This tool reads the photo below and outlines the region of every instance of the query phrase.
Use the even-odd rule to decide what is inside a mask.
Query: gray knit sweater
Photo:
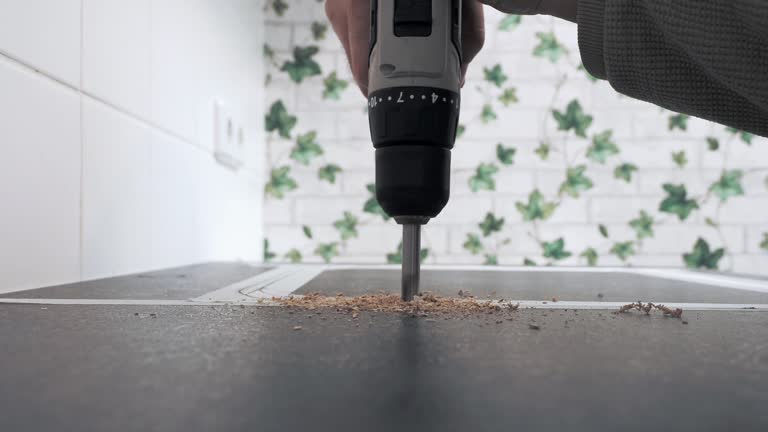
[[[707,119],[760,135],[768,136],[768,0],[578,0],[579,42],[583,63],[592,75],[609,81],[616,90],[632,97],[654,103],[668,109]]]

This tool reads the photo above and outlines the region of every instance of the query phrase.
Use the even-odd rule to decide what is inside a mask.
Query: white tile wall
[[[45,285],[212,260],[261,260],[263,168],[262,127],[262,47],[261,4],[248,0],[217,1],[211,0],[114,0],[0,1],[0,164],[0,204],[3,210],[0,219],[0,290]],[[246,139],[246,166],[237,173],[218,164],[212,154],[213,101],[224,102],[243,127]]]
[[[80,66],[81,0],[0,0],[0,51],[72,86],[80,87]]]
[[[151,17],[152,0],[83,0],[83,88],[87,93],[145,119],[150,118],[151,110],[151,42],[152,38]]]
[[[202,261],[201,257],[204,251],[204,241],[198,233],[205,233],[204,215],[197,211],[202,207],[201,194],[203,179],[201,173],[210,156],[201,150],[191,147],[186,143],[161,133],[152,132],[152,157],[151,164],[152,180],[151,205],[154,212],[152,223],[152,236],[153,242],[151,250],[152,260],[161,267],[171,267],[186,262]]]
[[[35,74],[0,56],[0,146],[4,147],[0,161],[0,263],[0,288],[23,288],[79,279],[80,269],[80,156],[81,150],[79,97],[77,93],[47,78]]]
[[[242,113],[254,123],[248,125],[251,137],[260,132],[261,117],[242,112],[261,99],[262,79],[260,69],[263,45],[259,3],[248,0],[237,0],[222,2],[207,0],[152,0],[152,32],[151,53],[152,75],[152,95],[151,100],[152,122],[186,140],[208,149],[212,148],[209,120],[213,103],[218,100],[233,110]]]
[[[151,220],[154,209],[151,199],[152,190],[157,190],[151,179],[151,129],[145,125],[116,111],[107,105],[86,98],[83,102],[83,215],[83,245],[82,270],[84,280],[111,275],[128,273],[154,267],[152,258],[148,251],[152,244]]]

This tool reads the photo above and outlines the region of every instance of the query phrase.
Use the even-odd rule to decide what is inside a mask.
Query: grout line
[[[75,85],[69,83],[33,66],[19,58],[7,52],[0,50],[0,57],[17,66],[30,72],[39,77],[42,77],[52,82],[75,92],[79,93],[80,89]]]
[[[84,78],[84,53],[85,49],[84,42],[84,27],[85,21],[83,0],[80,0],[80,30],[79,87],[78,91],[79,95],[78,101],[79,105],[80,155],[79,202],[79,234],[78,257],[79,270],[78,279],[82,281],[84,274],[84,229],[85,225],[84,220],[85,211],[84,207],[85,161],[85,148],[84,102],[82,93]]]
[[[203,146],[194,142],[187,138],[165,127],[131,112],[126,109],[92,93],[85,91],[81,91],[83,96],[95,102],[97,102],[155,131],[163,134],[178,141],[183,142],[199,150],[212,155],[213,153]]]
[[[79,94],[81,98],[86,97],[92,100],[100,103],[156,131],[174,139],[181,141],[199,150],[212,155],[213,153],[203,146],[151,120],[146,119],[96,95],[84,90],[82,85],[83,75],[82,36],[81,38],[80,80],[80,86],[70,84],[8,53],[0,51],[0,58],[4,58],[16,65],[38,76],[43,77],[54,83],[67,88]]]

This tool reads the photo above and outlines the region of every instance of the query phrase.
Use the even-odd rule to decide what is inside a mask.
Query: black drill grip
[[[454,144],[458,122],[460,98],[459,94],[447,90],[427,87],[394,87],[370,93],[368,102],[370,130],[374,148],[402,145],[434,146],[451,149]]]

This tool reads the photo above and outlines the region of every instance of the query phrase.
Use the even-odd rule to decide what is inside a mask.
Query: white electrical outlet
[[[242,123],[227,106],[219,102],[214,102],[214,126],[213,130],[214,146],[214,156],[219,163],[237,171],[244,163],[246,138]]]

